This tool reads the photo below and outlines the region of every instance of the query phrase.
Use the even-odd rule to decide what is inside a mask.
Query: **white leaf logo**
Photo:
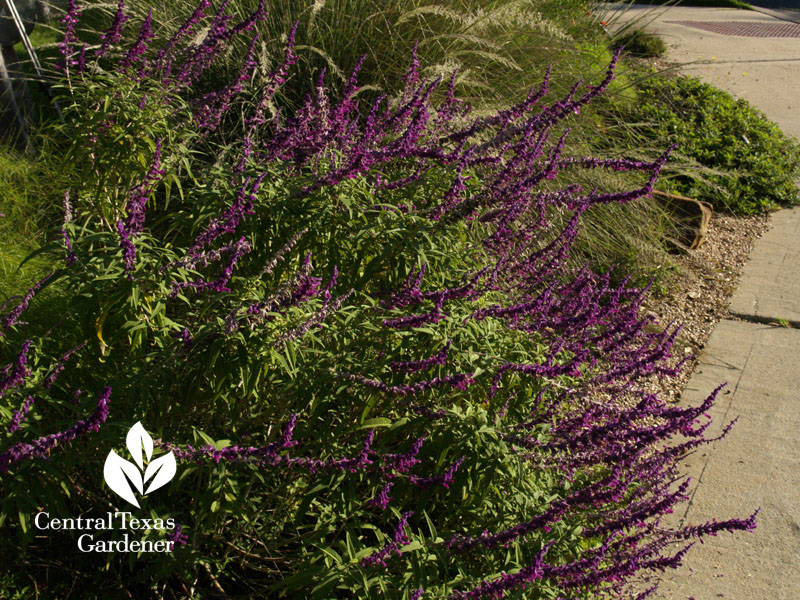
[[[126,437],[126,445],[132,457],[138,466],[140,470],[144,470],[142,455],[142,448],[144,448],[148,461],[149,461],[152,455],[153,447],[153,442],[151,437],[145,430],[140,422],[137,422],[129,431]]]
[[[111,450],[105,462],[104,469],[104,478],[109,487],[116,493],[125,500],[138,508],[140,507],[133,493],[126,477],[132,482],[141,495],[143,492],[143,485],[141,473],[134,464],[124,459]]]
[[[130,485],[141,495],[149,494],[167,484],[174,476],[176,472],[176,463],[174,455],[170,452],[151,460],[153,451],[153,440],[139,421],[129,431],[126,437],[126,445],[135,464],[121,457],[112,450],[107,456],[104,467],[104,478],[110,489],[128,502],[140,509],[139,504]],[[144,485],[153,478],[145,493]],[[146,467],[143,457],[143,451],[148,463]]]
[[[174,476],[176,472],[176,461],[173,454],[170,452],[158,458],[149,463],[144,475],[144,480],[145,484],[152,476],[153,478],[145,493],[146,495],[168,483]]]

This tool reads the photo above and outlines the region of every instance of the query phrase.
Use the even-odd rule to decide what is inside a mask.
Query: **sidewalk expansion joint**
[[[784,319],[777,317],[773,317],[749,314],[731,311],[728,313],[733,317],[752,323],[770,325],[775,327],[779,327],[795,329],[800,329],[800,321],[791,319]]]

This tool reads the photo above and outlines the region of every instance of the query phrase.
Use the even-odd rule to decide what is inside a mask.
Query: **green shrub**
[[[612,57],[598,17],[583,0],[440,0],[415,7],[403,0],[330,0],[326,2],[269,0],[266,20],[259,24],[258,56],[263,66],[275,64],[282,54],[286,33],[297,20],[298,63],[274,101],[292,111],[313,88],[323,67],[332,86],[340,86],[362,55],[366,57],[359,74],[359,96],[366,107],[379,90],[396,95],[415,43],[425,77],[447,77],[456,68],[458,95],[485,113],[525,97],[537,74],[552,66],[551,88],[555,94],[565,94],[577,79],[601,77]],[[644,280],[669,259],[661,246],[669,223],[654,211],[635,204],[620,207],[596,207],[588,218],[596,225],[587,229],[599,236],[582,235],[574,252],[581,265],[588,256],[604,267],[624,264]],[[246,41],[236,40],[202,79],[196,93],[217,87],[235,74],[247,49]],[[595,107],[587,106],[574,119],[570,141],[577,152],[591,153],[597,133]],[[167,0],[153,14],[154,22],[160,23],[154,44],[169,38],[186,10],[182,2]],[[604,98],[620,103],[631,103],[636,96],[625,66],[620,64]],[[230,114],[215,140],[223,144],[240,126],[238,114]],[[258,3],[254,0],[231,0],[229,10],[243,19]],[[596,177],[592,184],[610,188],[628,185],[626,181],[613,173]],[[603,154],[610,157],[629,152],[623,141]],[[148,12],[146,3],[133,6],[140,19]],[[133,26],[124,34],[131,44],[137,35]],[[663,140],[652,141],[650,147],[664,147]]]
[[[796,205],[800,200],[795,182],[800,174],[800,144],[784,134],[758,110],[742,99],[734,99],[731,95],[693,77],[680,76],[673,78],[650,78],[640,83],[640,102],[635,112],[623,112],[623,117],[640,124],[631,126],[638,134],[649,139],[663,138],[678,144],[677,154],[695,162],[701,169],[683,168],[679,171],[667,170],[661,185],[672,191],[711,203],[717,208],[740,214],[753,214],[782,206]]]
[[[663,40],[657,36],[640,30],[634,30],[614,39],[612,46],[615,48],[623,47],[625,53],[638,57],[661,57],[666,51],[666,46]]]
[[[553,64],[552,90],[563,95],[578,77],[601,77],[611,57],[602,28],[583,0],[441,1],[412,10],[406,2],[378,2],[374,0],[343,0],[311,3],[269,0],[267,19],[259,25],[258,57],[263,67],[276,63],[282,52],[286,31],[298,20],[298,64],[276,98],[276,103],[295,107],[312,88],[321,68],[326,68],[331,85],[338,86],[363,53],[367,56],[359,76],[363,104],[381,88],[396,94],[411,50],[416,42],[426,76],[448,76],[450,69],[461,68],[457,80],[459,95],[487,110],[525,96],[537,74]],[[668,258],[660,246],[669,223],[654,211],[633,203],[625,206],[600,206],[592,210],[574,252],[576,265],[589,258],[602,271],[615,264],[637,274],[637,278],[646,279]],[[66,162],[82,170],[80,177],[95,180],[93,203],[110,205],[111,201],[102,194],[119,195],[119,190],[107,182],[121,182],[130,163],[142,160],[143,152],[152,150],[144,138],[121,138],[98,154],[112,169],[70,157]],[[228,79],[238,68],[248,44],[235,39],[229,48],[215,63],[195,89],[195,96]],[[78,26],[82,41],[97,45],[100,33],[110,22],[114,4],[86,6]],[[168,1],[154,10],[155,43],[170,38],[186,8],[182,2]],[[574,118],[571,144],[589,155],[596,132],[594,108],[590,105]],[[38,25],[33,40],[46,67],[60,58],[50,26]],[[623,64],[605,96],[624,103],[633,99],[633,90]],[[223,145],[241,126],[236,113],[229,114],[219,131],[208,138]],[[108,110],[97,105],[79,134],[87,141]],[[628,184],[613,173],[600,175],[588,184],[610,189]],[[252,0],[231,0],[228,9],[243,18],[257,3]],[[38,106],[52,119],[53,115],[48,99],[33,86]],[[30,244],[17,249],[7,243],[6,254],[19,259],[32,249]],[[63,0],[53,8],[53,22],[57,27],[69,2]],[[200,166],[213,151],[192,158],[197,169],[212,168],[215,158]],[[186,171],[177,171],[173,194],[189,181]],[[131,44],[137,35],[135,16],[123,33]],[[147,4],[136,3],[129,9],[141,19],[147,11]],[[60,202],[42,195],[30,195],[53,208]],[[604,155],[615,156],[627,150],[621,145],[609,149]],[[42,230],[58,221],[57,215],[49,221],[37,221]],[[146,123],[135,121],[155,138],[157,131]],[[54,148],[51,153],[56,157],[65,151]],[[113,214],[105,215],[113,223]]]
[[[199,104],[188,99],[192,68],[223,51],[219,39],[236,33],[220,8],[213,37],[172,51],[179,57],[168,76],[156,48],[129,53],[110,71],[89,60],[85,70],[67,45],[66,125],[61,129],[67,159],[80,166],[49,252],[59,267],[41,285],[59,284],[51,330],[32,330],[20,319],[41,310],[35,287],[10,300],[1,317],[0,416],[6,429],[0,456],[0,543],[7,560],[0,592],[44,580],[55,598],[77,587],[86,598],[195,596],[394,599],[431,597],[619,596],[634,573],[680,565],[689,538],[755,527],[755,517],[670,530],[660,525],[660,516],[684,498],[688,483],[673,486],[682,454],[706,442],[701,419],[715,397],[689,409],[675,408],[638,386],[643,377],[674,373],[681,365],[669,352],[677,331],[653,332],[651,319],[638,317],[644,290],[610,285],[609,278],[563,267],[581,215],[593,204],[633,201],[650,190],[669,153],[652,162],[567,157],[552,125],[570,118],[609,85],[613,64],[602,82],[551,102],[544,91],[486,119],[468,120],[452,88],[436,103],[413,67],[400,98],[359,115],[355,79],[338,95],[322,86],[299,111],[275,120],[264,118],[275,90],[233,86]],[[129,506],[102,486],[103,466],[139,420],[156,438],[157,451],[173,451],[181,467],[167,490],[138,495],[136,515],[178,522],[140,535],[180,542],[174,552],[154,556],[120,552],[75,552],[75,532],[34,532],[30,520],[45,509],[51,517],[99,516]],[[574,185],[576,172],[627,172],[630,184],[615,193]],[[218,118],[241,109],[246,127],[221,145],[203,138]],[[270,79],[280,85],[294,59],[290,47]],[[141,482],[141,445],[127,443],[139,466],[127,463]],[[115,527],[96,536],[117,541],[131,533]],[[553,215],[569,220],[564,228],[553,227]]]

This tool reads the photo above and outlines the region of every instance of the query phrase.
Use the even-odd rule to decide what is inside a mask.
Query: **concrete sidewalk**
[[[721,534],[692,547],[682,568],[665,573],[655,598],[662,600],[795,600],[800,597],[800,453],[796,436],[800,428],[800,396],[797,389],[800,382],[800,331],[755,323],[725,320],[718,324],[705,348],[699,364],[682,397],[682,402],[697,405],[722,382],[728,382],[710,413],[714,423],[709,435],[719,434],[724,425],[738,417],[737,423],[725,438],[701,449],[686,460],[686,470],[693,483],[689,503],[680,507],[673,524],[700,524],[713,519],[744,518],[760,507],[757,529],[752,533]]]
[[[800,139],[800,37],[749,37],[716,33],[684,24],[689,22],[700,23],[723,23],[758,24],[766,34],[778,27],[800,28],[798,24],[760,12],[732,9],[685,7],[631,6],[610,5],[606,18],[610,32],[636,20],[636,26],[661,36],[668,46],[668,59],[683,64],[682,70],[746,100],[764,112],[787,133]]]
[[[702,352],[700,362],[683,395],[682,402],[697,405],[722,382],[729,382],[710,415],[715,419],[711,437],[733,418],[740,418],[727,437],[704,448],[687,460],[687,469],[693,483],[690,502],[674,515],[674,523],[699,524],[712,519],[744,518],[761,506],[757,529],[754,533],[722,534],[692,548],[682,568],[664,574],[657,600],[800,600],[800,354],[800,231],[800,209],[780,210],[773,215],[772,228],[758,241],[731,302],[731,314],[743,320],[724,320],[718,324]],[[759,12],[729,9],[636,7],[606,18],[612,28],[636,18],[668,42],[668,59],[683,63],[682,70],[750,101],[788,133],[800,138],[800,37],[748,37],[710,32],[708,28],[731,32],[794,34],[787,21]]]
[[[733,315],[753,321],[766,322],[776,322],[785,321],[784,325],[800,326],[800,209],[778,211],[773,218],[772,228],[756,245],[743,271],[739,286],[731,300],[730,311]],[[800,387],[800,380],[795,379],[795,387]]]

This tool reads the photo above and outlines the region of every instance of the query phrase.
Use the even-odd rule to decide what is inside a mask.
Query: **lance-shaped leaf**
[[[155,459],[149,463],[145,472],[144,483],[153,478],[145,493],[148,494],[168,483],[174,476],[176,472],[176,460],[171,451]]]
[[[128,502],[139,508],[139,504],[131,488],[129,481],[133,483],[137,490],[142,494],[143,484],[141,473],[134,464],[117,455],[112,449],[107,456],[104,467],[104,478],[109,487],[122,498]]]
[[[138,466],[140,470],[144,470],[142,454],[143,447],[148,460],[151,458],[153,450],[153,440],[139,421],[135,425],[130,428],[126,437],[126,445],[132,457]]]

